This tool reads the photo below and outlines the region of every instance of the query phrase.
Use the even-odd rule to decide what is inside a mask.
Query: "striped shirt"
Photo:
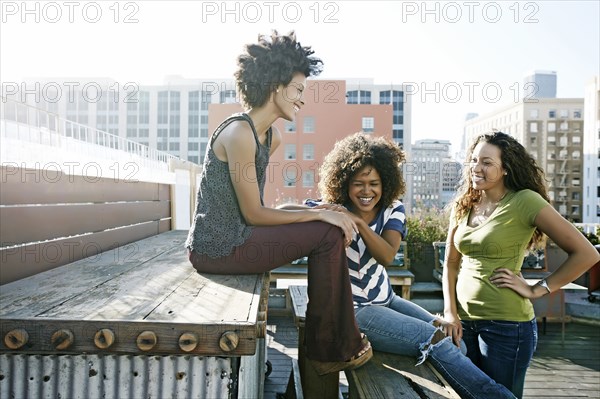
[[[385,267],[375,260],[368,250],[360,235],[356,233],[351,244],[346,250],[353,297],[354,306],[359,307],[371,305],[383,305],[388,303],[394,295]],[[380,210],[374,220],[369,223],[370,228],[380,236],[384,230],[395,230],[401,233],[402,237],[406,237],[406,219],[404,206],[401,201],[394,201],[390,207]],[[315,201],[305,201],[310,207],[320,204]]]

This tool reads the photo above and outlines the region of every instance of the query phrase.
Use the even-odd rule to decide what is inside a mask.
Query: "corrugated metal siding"
[[[0,359],[0,397],[4,399],[13,398],[137,398],[228,398],[230,394],[231,359],[227,358],[187,356],[142,356],[120,355],[44,355],[1,354]]]

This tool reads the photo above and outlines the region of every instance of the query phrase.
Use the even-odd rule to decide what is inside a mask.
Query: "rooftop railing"
[[[74,141],[82,142],[94,145],[90,149],[94,155],[103,155],[109,159],[111,150],[123,151],[132,155],[144,166],[157,168],[161,165],[166,168],[170,161],[178,158],[170,154],[149,147],[134,141],[85,125],[63,118],[55,113],[4,97],[0,97],[0,133],[2,137],[55,147],[66,148]]]

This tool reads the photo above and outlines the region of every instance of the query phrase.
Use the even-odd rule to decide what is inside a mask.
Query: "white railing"
[[[592,223],[574,223],[574,225],[580,228],[586,233],[592,233],[596,234],[596,233],[600,227],[600,224]]]
[[[94,154],[98,155],[103,149],[124,151],[135,156],[145,166],[160,164],[168,165],[170,161],[178,158],[170,154],[149,147],[134,141],[72,121],[65,119],[54,113],[4,97],[0,97],[1,104],[0,109],[0,128],[2,137],[10,138],[28,142],[56,147],[68,147],[70,141],[74,140],[95,145]]]

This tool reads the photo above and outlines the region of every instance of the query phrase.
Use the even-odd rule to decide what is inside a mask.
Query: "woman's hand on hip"
[[[491,283],[500,288],[510,288],[523,297],[528,298],[533,298],[533,292],[531,287],[523,277],[521,273],[516,274],[509,269],[505,268],[499,268],[494,270],[493,274],[489,278]]]

